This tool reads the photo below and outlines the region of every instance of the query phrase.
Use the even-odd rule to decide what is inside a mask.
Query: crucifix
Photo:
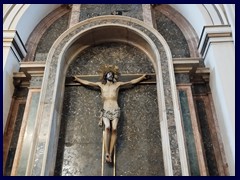
[[[118,81],[119,77],[118,67],[111,65],[103,65],[99,71],[100,81],[96,82],[96,80],[87,80],[83,76],[79,76],[75,75],[73,81],[81,85],[93,87],[97,87],[101,91],[101,95],[103,103],[103,107],[101,110],[101,114],[99,124],[101,127],[104,123],[103,141],[105,153],[105,162],[112,164],[113,160],[114,148],[116,143],[117,137],[117,125],[119,120],[120,114],[120,108],[118,104],[118,97],[119,89],[122,88],[137,84],[137,83],[144,82],[144,80],[149,79],[150,76],[144,74],[139,77],[130,79],[132,80]],[[134,76],[139,76],[138,74]]]

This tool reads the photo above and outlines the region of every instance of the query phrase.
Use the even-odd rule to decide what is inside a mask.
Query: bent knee
[[[109,133],[110,131],[110,127],[106,127],[105,130],[105,131]]]
[[[117,129],[112,129],[112,133],[116,134],[117,133]]]

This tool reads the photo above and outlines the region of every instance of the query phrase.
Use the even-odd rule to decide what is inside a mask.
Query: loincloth
[[[113,110],[109,111],[111,110],[106,110],[102,109],[101,111],[102,113],[101,112],[101,117],[108,118],[106,119],[113,120],[120,117],[120,108]]]

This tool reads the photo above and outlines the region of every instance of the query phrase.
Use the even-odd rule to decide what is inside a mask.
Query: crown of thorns
[[[112,65],[102,65],[99,70],[98,72],[101,80],[103,80],[108,72],[113,72],[114,74],[114,79],[115,79],[117,80],[119,76],[120,75],[118,66]]]

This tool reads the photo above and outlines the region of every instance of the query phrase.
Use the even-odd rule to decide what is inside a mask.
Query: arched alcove
[[[163,157],[161,143],[161,137],[159,121],[156,83],[137,85],[130,88],[120,89],[118,101],[121,109],[120,119],[118,125],[118,137],[116,149],[116,167],[115,171],[117,176],[126,175],[164,175]],[[82,86],[72,86],[68,85],[65,88],[60,136],[58,147],[58,154],[56,164],[55,175],[102,175],[102,167],[101,163],[102,159],[102,129],[97,126],[102,105],[100,91],[96,91]],[[155,74],[154,69],[147,55],[139,49],[126,43],[120,42],[107,42],[91,46],[82,51],[70,65],[66,75],[68,78],[74,75],[83,75],[91,77],[96,74],[101,65],[108,64],[117,65],[122,75],[119,80],[126,78],[126,74]],[[91,80],[99,80],[99,77]]]
[[[38,109],[37,120],[40,125],[36,127],[36,132],[39,132],[38,136],[38,140],[34,146],[36,149],[33,159],[39,159],[34,163],[32,171],[36,175],[39,171],[38,167],[41,167],[41,174],[45,175],[49,174],[53,174],[56,156],[58,136],[60,128],[60,124],[65,85],[65,79],[68,67],[73,60],[84,50],[89,47],[98,45],[102,43],[108,43],[112,42],[125,43],[137,48],[145,54],[151,62],[156,74],[157,97],[159,117],[159,127],[161,130],[162,143],[164,166],[164,175],[188,174],[187,164],[181,124],[177,99],[172,60],[170,51],[168,45],[159,33],[142,22],[133,18],[116,16],[100,16],[81,22],[64,32],[54,43],[49,52],[46,64],[40,98],[40,103]],[[40,161],[39,154],[41,150],[45,152]],[[174,144],[174,146],[170,145],[170,142]]]

